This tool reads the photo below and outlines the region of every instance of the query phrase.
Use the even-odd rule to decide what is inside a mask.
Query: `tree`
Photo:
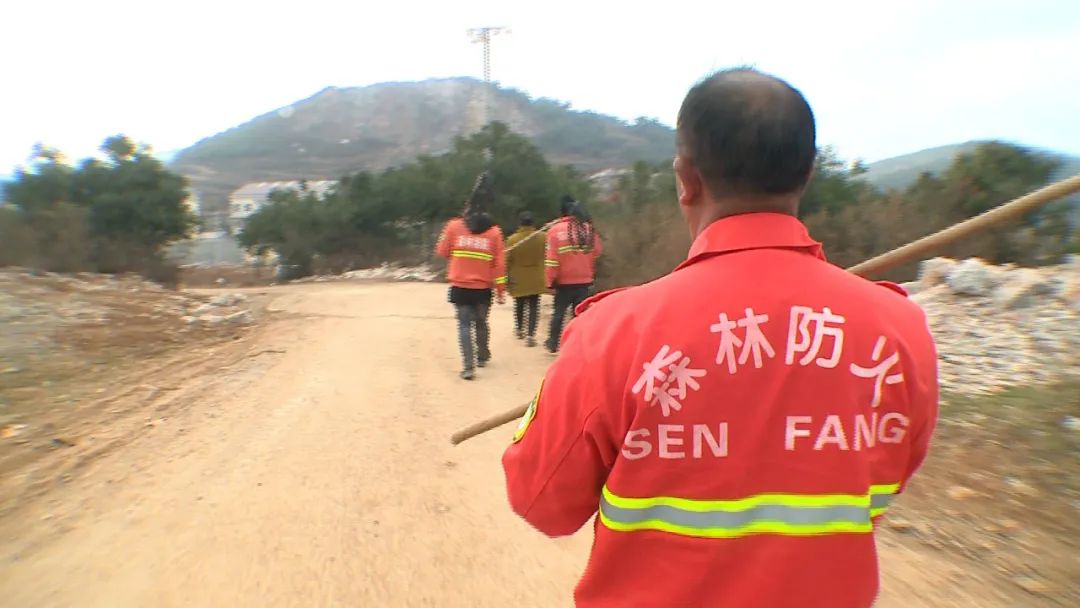
[[[971,153],[958,156],[942,176],[939,191],[941,209],[937,213],[949,224],[977,215],[1047,183],[1059,163],[1027,149],[1001,142],[991,142],[979,146]],[[979,255],[995,262],[1013,261],[1024,264],[1044,263],[1055,260],[1067,248],[1068,226],[1065,216],[1067,209],[1059,203],[1030,214],[1018,221],[1001,226],[955,246],[952,250],[956,255]]]
[[[990,209],[1044,185],[1056,167],[1055,162],[1029,150],[1008,144],[992,142],[978,147],[970,153],[957,156],[949,167],[939,176],[924,173],[902,193],[881,194],[851,183],[860,181],[852,172],[845,172],[842,163],[831,154],[819,163],[819,173],[808,192],[811,212],[803,216],[813,234],[824,242],[832,260],[843,265],[854,263],[944,228]],[[979,256],[995,263],[1047,264],[1055,262],[1069,246],[1067,206],[1062,202],[1032,214],[1025,219],[972,236],[943,250],[940,254],[955,257]],[[911,266],[893,272],[892,278],[910,278],[915,268]],[[832,197],[842,204],[831,203],[824,197]]]
[[[847,164],[828,148],[822,150],[816,162],[815,173],[803,198],[799,213],[814,237],[823,242],[830,261],[841,266],[850,265],[944,228],[1046,184],[1056,164],[1035,152],[1007,144],[989,143],[957,158],[940,176],[924,174],[903,192],[880,193],[861,178],[866,168],[859,162]],[[605,276],[600,279],[606,288],[649,280],[675,267],[685,254],[685,228],[672,210],[674,193],[662,166],[648,178],[650,168],[640,163],[620,183],[620,204],[605,213],[608,254],[601,261]],[[1074,224],[1069,224],[1068,204],[1060,201],[1020,221],[968,238],[939,253],[956,257],[979,256],[996,263],[1045,264],[1057,262],[1063,253],[1080,248]],[[916,264],[892,270],[885,278],[905,281],[914,277]]]
[[[560,195],[570,192],[576,185],[565,170],[561,175],[551,167],[538,148],[526,138],[511,131],[507,125],[497,121],[491,123],[479,132],[468,138],[459,138],[455,143],[453,152],[447,156],[453,170],[448,175],[453,181],[448,184],[454,193],[461,193],[456,199],[459,206],[471,189],[476,175],[485,168],[483,157],[485,147],[491,150],[490,169],[497,195],[491,212],[497,222],[505,226],[515,225],[517,214],[526,209],[541,217],[553,217],[557,212],[557,205]],[[457,207],[444,209],[444,217],[461,210]]]
[[[118,163],[130,159],[136,152],[136,146],[126,136],[120,135],[116,135],[106,138],[100,148],[101,151],[107,154],[110,159],[113,163]]]
[[[879,195],[877,191],[860,177],[867,171],[860,161],[848,166],[839,158],[833,148],[826,147],[819,150],[815,162],[814,171],[800,204],[800,217],[806,217],[821,211],[834,214],[849,206]]]
[[[48,208],[62,202],[69,201],[71,193],[73,168],[66,164],[59,152],[54,149],[39,144],[35,146],[29,170],[20,167],[16,171],[13,181],[5,187],[6,198],[24,212],[29,213]]]
[[[508,228],[515,226],[518,213],[527,208],[540,218],[555,217],[559,195],[566,193],[587,198],[590,188],[582,175],[569,167],[552,167],[532,142],[496,121],[471,136],[455,138],[449,152],[438,156],[422,155],[414,162],[376,175],[364,172],[343,176],[335,193],[320,199],[303,193],[284,194],[249,218],[240,237],[241,244],[256,254],[272,250],[301,272],[339,271],[380,258],[429,256],[437,225],[460,213],[480,171],[490,171],[495,184],[495,197],[488,209],[497,222]]]
[[[101,148],[107,160],[84,159],[75,167],[68,165],[57,151],[40,145],[35,148],[35,157],[29,170],[20,169],[6,191],[7,197],[36,235],[39,264],[52,269],[116,272],[162,268],[161,249],[167,244],[187,236],[195,223],[183,203],[187,195],[185,178],[170,172],[143,147],[138,147],[124,135],[105,138]],[[82,239],[86,243],[76,246],[75,239]],[[84,259],[75,260],[76,253]]]

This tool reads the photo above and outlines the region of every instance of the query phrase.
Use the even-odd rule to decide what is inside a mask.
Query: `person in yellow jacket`
[[[525,339],[528,347],[536,346],[535,334],[538,326],[540,297],[545,291],[545,269],[544,264],[546,239],[541,235],[536,235],[535,221],[531,212],[525,211],[519,217],[519,228],[506,239],[506,256],[509,293],[514,299],[515,334],[518,339]]]

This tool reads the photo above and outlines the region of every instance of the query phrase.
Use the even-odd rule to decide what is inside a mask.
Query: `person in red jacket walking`
[[[694,239],[686,261],[665,278],[587,300],[568,328],[561,354],[549,370],[502,460],[512,509],[549,537],[572,534],[597,513],[591,557],[574,594],[578,607],[794,607],[865,608],[875,602],[879,581],[874,535],[877,523],[923,461],[937,416],[938,389],[935,347],[923,311],[896,285],[870,282],[830,264],[797,217],[798,203],[812,173],[816,151],[814,117],[804,97],[787,83],[749,68],[716,73],[690,89],[678,114],[675,168],[678,205]]]
[[[595,275],[595,263],[602,251],[601,240],[594,227],[591,218],[579,202],[567,195],[562,198],[560,205],[561,219],[548,230],[545,265],[547,286],[554,291],[554,313],[552,317],[548,339],[545,345],[549,352],[556,353],[560,345],[565,316],[569,312],[572,316],[577,307],[588,297]]]
[[[503,304],[506,279],[502,232],[488,214],[474,209],[467,209],[462,217],[453,218],[446,225],[436,245],[436,254],[449,260],[447,275],[450,283],[449,300],[455,306],[463,368],[460,376],[469,381],[475,377],[475,366],[484,367],[491,358],[488,318],[494,288],[499,303]]]

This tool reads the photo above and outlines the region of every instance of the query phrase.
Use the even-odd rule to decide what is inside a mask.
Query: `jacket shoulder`
[[[555,222],[549,227],[548,234],[551,235],[555,234],[555,230],[559,228],[565,228],[569,224],[569,220],[566,218],[562,218]]]
[[[634,288],[632,287],[623,287],[601,292],[584,300],[575,310],[575,315],[581,315],[602,301],[607,300],[613,296],[626,292]]]
[[[880,287],[890,290],[899,294],[905,297],[909,297],[909,293],[900,285],[896,283],[888,281],[876,281],[875,284]]]
[[[926,325],[927,321],[925,312],[920,304],[909,297],[909,293],[901,285],[888,281],[872,281],[859,277],[861,285],[856,293],[856,298],[869,306],[879,314],[888,315],[895,319],[920,327]]]

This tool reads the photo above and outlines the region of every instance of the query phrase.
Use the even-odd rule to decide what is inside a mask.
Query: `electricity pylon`
[[[493,36],[511,33],[508,27],[482,27],[466,30],[473,42],[482,44],[483,50],[483,62],[484,94],[483,125],[487,125],[490,119],[492,95],[491,70],[490,60],[491,54],[491,40]]]

